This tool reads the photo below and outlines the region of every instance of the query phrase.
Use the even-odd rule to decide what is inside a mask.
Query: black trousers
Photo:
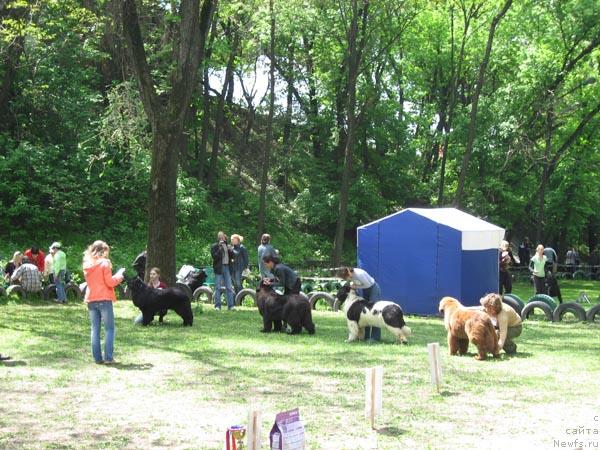
[[[507,293],[507,294],[512,292],[512,277],[509,271],[500,271],[499,274],[499,292],[500,294]]]

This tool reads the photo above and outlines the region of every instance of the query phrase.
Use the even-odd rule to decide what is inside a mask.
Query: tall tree
[[[338,214],[332,260],[333,266],[337,266],[341,263],[347,215],[350,183],[352,172],[354,143],[357,124],[356,109],[356,91],[363,50],[365,45],[368,14],[369,0],[362,0],[359,8],[359,0],[352,0],[350,24],[347,30],[347,47],[345,56],[347,71],[347,90],[348,94],[347,101],[346,136],[344,154],[344,163],[339,197]]]
[[[273,0],[269,0],[270,28],[270,32],[269,57],[270,61],[269,80],[269,110],[268,114],[266,138],[262,158],[262,169],[260,183],[260,190],[257,229],[257,242],[260,242],[260,236],[264,233],[265,229],[266,201],[266,194],[268,177],[268,173],[270,166],[270,157],[273,140],[273,123],[275,96],[275,38],[276,24]]]
[[[503,6],[493,19],[490,25],[484,56],[480,65],[475,90],[472,101],[466,147],[462,162],[458,185],[454,203],[457,207],[461,206],[466,176],[473,148],[477,126],[477,115],[480,95],[484,84],[485,76],[491,53],[495,33],[498,25],[512,4],[512,0],[506,0]]]
[[[123,29],[132,65],[138,81],[142,102],[152,130],[152,148],[148,214],[147,267],[157,266],[161,268],[168,283],[175,282],[176,262],[176,188],[178,168],[178,157],[187,115],[190,109],[190,100],[196,83],[199,64],[202,59],[205,39],[210,23],[214,0],[204,0],[201,9],[199,0],[181,0],[179,12],[180,18],[178,33],[173,43],[175,59],[170,79],[171,83],[171,92],[165,96],[158,96],[146,55],[135,0],[124,0],[122,6]]]

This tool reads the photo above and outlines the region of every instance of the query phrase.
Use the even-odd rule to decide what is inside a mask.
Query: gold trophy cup
[[[246,434],[246,427],[243,425],[233,425],[228,428],[227,435],[226,450],[243,450],[243,440]]]

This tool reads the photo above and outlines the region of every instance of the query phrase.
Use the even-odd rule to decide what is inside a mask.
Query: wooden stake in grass
[[[259,409],[251,408],[248,413],[247,436],[247,450],[261,450],[261,412]]]
[[[365,369],[366,380],[365,387],[366,385],[365,396],[365,416],[370,419],[371,428],[375,430],[375,417],[381,413],[382,407],[382,390],[383,368],[381,365],[376,367]]]
[[[438,393],[440,392],[440,386],[442,379],[441,369],[440,348],[439,343],[430,343],[427,345],[428,349],[430,366],[431,380],[432,384],[435,384],[437,389]]]

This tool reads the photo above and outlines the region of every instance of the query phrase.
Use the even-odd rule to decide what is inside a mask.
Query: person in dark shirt
[[[284,289],[284,295],[293,294],[300,294],[301,280],[296,272],[286,265],[281,263],[278,255],[268,254],[262,258],[266,268],[268,268],[275,277],[278,282]]]

